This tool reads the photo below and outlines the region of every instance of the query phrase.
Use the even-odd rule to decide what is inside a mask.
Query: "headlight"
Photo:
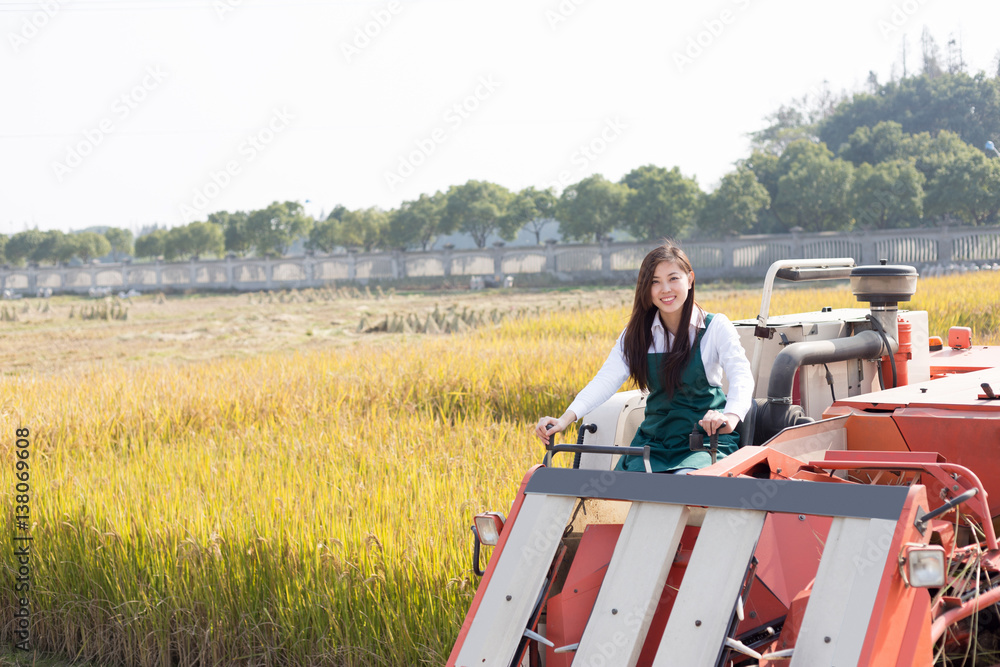
[[[497,512],[487,512],[475,516],[474,521],[480,541],[483,545],[495,546],[498,542],[500,534],[503,528],[505,519],[503,515]]]
[[[900,557],[900,563],[902,574],[910,587],[942,587],[945,583],[945,555],[944,548],[939,545],[906,544],[903,548]]]

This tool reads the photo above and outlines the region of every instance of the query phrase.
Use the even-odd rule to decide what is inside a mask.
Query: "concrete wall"
[[[112,292],[132,290],[147,291],[197,289],[249,291],[317,287],[336,282],[360,282],[414,278],[513,275],[549,273],[563,280],[634,277],[641,261],[653,244],[607,243],[498,247],[475,250],[439,250],[427,252],[376,252],[272,258],[193,260],[185,262],[143,262],[87,265],[72,267],[30,266],[24,269],[0,269],[0,289],[31,295],[48,287],[55,293],[86,293],[94,288],[110,288]],[[853,257],[858,264],[874,264],[883,259],[924,269],[958,264],[1000,262],[1000,227],[937,227],[919,229],[726,237],[718,241],[687,242],[683,244],[701,280],[726,279],[761,280],[768,266],[777,259],[831,257]]]

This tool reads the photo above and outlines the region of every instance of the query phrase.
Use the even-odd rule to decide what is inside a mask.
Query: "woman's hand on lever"
[[[698,423],[710,436],[714,434],[727,434],[733,432],[739,421],[737,415],[730,413],[724,413],[714,410],[709,410]]]
[[[541,439],[544,444],[548,445],[550,435],[554,433],[558,433],[563,431],[571,424],[577,420],[577,416],[572,411],[567,411],[563,416],[557,419],[552,417],[542,417],[536,425],[535,434]]]

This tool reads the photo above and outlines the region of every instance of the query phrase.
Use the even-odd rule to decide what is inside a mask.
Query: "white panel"
[[[634,426],[626,433],[623,428],[628,416],[638,409],[633,418],[637,427],[644,413],[644,404],[643,395],[638,389],[616,393],[604,403],[583,416],[583,424],[597,424],[597,431],[593,433],[585,432],[583,443],[588,445],[621,446],[629,446],[636,430]],[[580,469],[612,470],[617,462],[617,455],[585,453],[581,455]]]
[[[791,667],[812,667],[816,665],[856,665],[859,659],[896,523],[889,520],[838,517],[833,520],[793,654]]]
[[[930,363],[928,315],[927,311],[909,311],[904,313],[911,323],[911,353],[912,357],[908,363],[909,384],[914,384],[930,380]]]
[[[846,414],[817,422],[786,428],[766,443],[769,448],[806,463],[812,461],[823,459],[827,450],[847,450]]]
[[[529,494],[525,498],[504,547],[456,661],[457,665],[468,666],[509,665],[542,588],[543,580],[549,568],[577,498],[570,497]]]
[[[688,507],[654,503],[633,503],[621,533],[574,661],[575,666],[595,664],[603,658],[607,664],[632,666],[636,664],[687,520]]]
[[[714,666],[725,638],[734,607],[766,517],[764,511],[708,509],[705,518],[653,664],[654,667],[676,666],[683,667]]]
[[[618,391],[606,401],[583,416],[581,421],[585,424],[597,424],[598,429],[595,433],[585,432],[583,443],[590,445],[613,445],[622,443],[616,441],[617,429],[621,415],[637,403],[642,396],[639,390]]]

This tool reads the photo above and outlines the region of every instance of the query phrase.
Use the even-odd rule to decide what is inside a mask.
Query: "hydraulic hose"
[[[885,345],[886,349],[891,349],[888,336],[878,318],[868,315],[868,319],[879,334]],[[889,355],[892,373],[892,383],[891,387],[894,388],[898,386],[898,379],[894,353],[890,353]],[[886,388],[885,383],[882,377],[882,364],[879,364],[878,369],[881,388]]]

